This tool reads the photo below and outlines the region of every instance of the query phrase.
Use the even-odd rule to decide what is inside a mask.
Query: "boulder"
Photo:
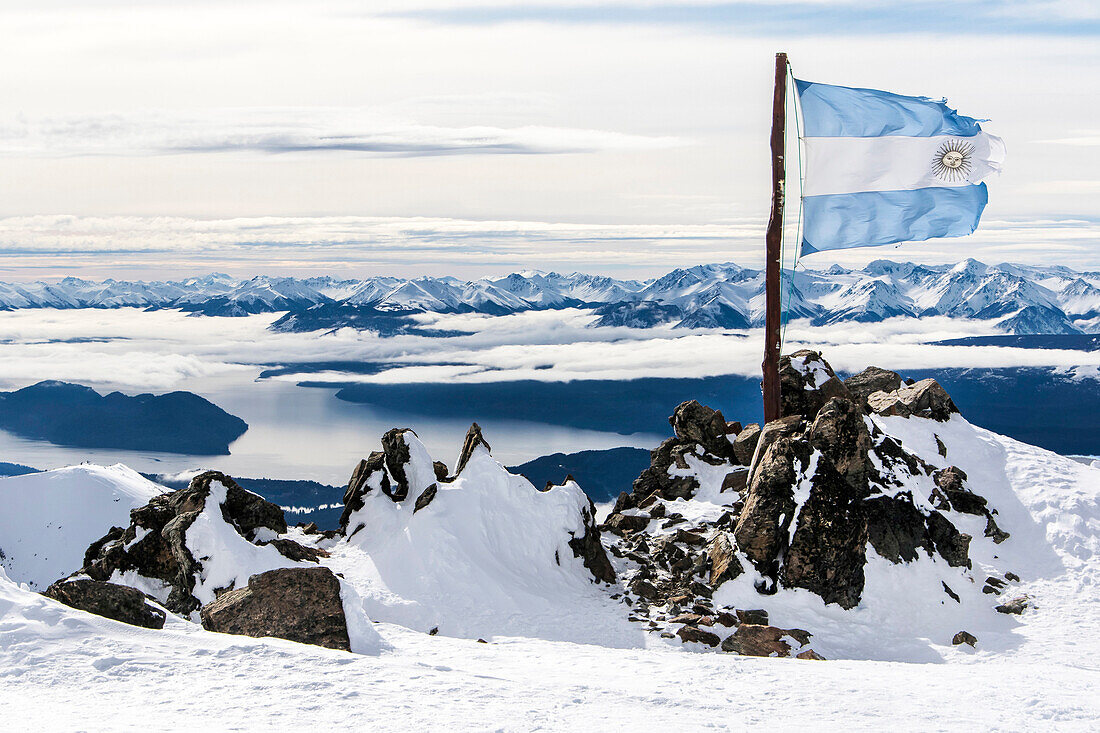
[[[799,641],[792,635],[796,632],[808,639],[808,634],[799,630],[787,630],[765,625],[741,624],[735,632],[722,641],[721,646],[723,651],[735,653],[746,656],[771,657],[788,657],[793,647],[784,639],[789,638]]]
[[[414,505],[414,513],[427,507],[435,497],[438,490],[438,485],[435,483],[431,483],[417,498]]]
[[[844,384],[818,352],[807,350],[800,350],[788,356],[781,356],[780,361],[781,403],[781,416],[801,415],[808,420],[813,420],[823,405],[834,397],[852,398]]]
[[[604,528],[613,533],[621,536],[628,533],[635,532],[645,529],[651,520],[648,515],[614,513],[608,516],[604,524]]]
[[[797,659],[808,660],[825,661],[825,658],[818,654],[813,649],[808,649],[795,655]]]
[[[1022,595],[1002,604],[995,606],[996,611],[1003,614],[1016,615],[1021,615],[1026,609],[1030,607],[1030,598],[1026,595]]]
[[[734,459],[733,446],[727,438],[727,424],[721,412],[702,405],[695,399],[680,404],[669,419],[677,438],[684,443],[701,445],[707,453],[721,458]]]
[[[736,554],[734,546],[726,532],[719,532],[712,541],[708,550],[708,555],[711,567],[710,580],[710,585],[716,588],[726,581],[734,579],[743,573],[744,569]]]
[[[651,452],[651,465],[642,472],[634,482],[632,489],[635,501],[640,502],[651,497],[658,497],[670,500],[681,498],[692,498],[699,485],[695,478],[688,476],[671,476],[668,469],[676,463],[678,456],[682,460],[682,450],[676,455],[677,449],[688,448],[677,438],[668,438]]]
[[[902,382],[900,375],[895,372],[873,366],[869,366],[861,372],[851,376],[844,380],[844,384],[853,398],[860,404],[865,404],[870,394],[880,391],[887,392],[893,392],[901,388]]]
[[[973,647],[975,646],[977,641],[976,637],[967,631],[963,630],[956,633],[952,639],[952,644],[957,646],[963,644],[967,644]]]
[[[744,427],[744,429],[737,434],[733,444],[734,455],[737,462],[742,465],[748,466],[752,463],[752,459],[757,446],[761,431],[760,425],[755,422]]]
[[[720,644],[721,639],[718,635],[711,632],[700,629],[696,626],[684,625],[675,634],[684,642],[693,642],[705,644],[712,647],[716,647]]]
[[[940,421],[948,420],[951,414],[959,412],[957,408],[946,391],[934,379],[928,378],[915,383],[905,385],[891,392],[881,391],[870,394],[867,398],[868,405],[873,412],[883,415],[918,416]]]
[[[203,627],[211,631],[255,637],[274,637],[350,652],[350,643],[338,578],[328,568],[320,566],[311,568],[289,568],[273,570],[251,576],[246,587],[225,592],[216,600],[200,609],[200,617]]]
[[[162,609],[153,605],[150,598],[136,589],[127,586],[87,579],[61,580],[49,586],[42,595],[74,608],[127,624],[152,629],[162,629],[165,623],[166,615]]]
[[[454,475],[457,476],[461,474],[477,447],[481,446],[487,451],[491,452],[491,447],[485,439],[478,423],[473,422],[468,430],[461,448]]]
[[[738,624],[761,625],[767,626],[769,623],[769,615],[767,611],[763,609],[736,609],[735,614]]]

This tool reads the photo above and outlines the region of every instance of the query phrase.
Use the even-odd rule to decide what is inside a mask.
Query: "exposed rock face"
[[[364,503],[363,496],[372,489],[372,482],[378,484],[377,488],[381,489],[388,495],[393,495],[389,485],[389,479],[385,469],[385,456],[383,452],[375,451],[370,453],[369,457],[360,461],[354,469],[343,498],[344,508],[340,518],[340,526],[342,530],[346,530],[349,516],[363,507]]]
[[[210,471],[195,476],[187,488],[154,497],[147,505],[131,511],[131,525],[125,531],[114,528],[88,549],[82,572],[94,580],[103,581],[133,573],[170,588],[164,606],[175,613],[187,614],[197,609],[200,603],[193,593],[197,576],[203,571],[202,559],[193,557],[187,542],[187,532],[205,508],[215,482],[226,496],[220,505],[221,519],[246,540],[257,545],[269,544],[288,559],[316,561],[319,552],[287,539],[266,538],[288,531],[282,511],[279,507],[242,488],[231,478],[219,472]]]
[[[487,451],[491,452],[491,447],[484,438],[480,427],[475,421],[468,430],[463,443],[456,466],[455,473],[456,476],[460,475],[478,446],[482,446]]]
[[[607,583],[615,583],[616,575],[603,547],[600,537],[600,532],[595,522],[595,506],[590,502],[588,507],[582,512],[585,532],[582,538],[573,537],[568,543],[573,552],[575,557],[580,558],[585,566],[597,580]]]
[[[50,586],[41,594],[71,607],[128,624],[153,629],[163,629],[166,617],[164,611],[150,604],[149,599],[144,593],[127,586],[87,579],[60,580]]]
[[[957,646],[963,644],[967,644],[972,647],[976,646],[977,638],[972,634],[964,630],[956,633],[952,639],[952,644]]]
[[[898,373],[880,368],[871,365],[859,373],[844,380],[844,384],[854,399],[862,405],[872,393],[881,391],[889,393],[898,390],[902,385],[902,379]]]
[[[986,536],[1002,542],[994,511],[957,466],[942,467],[943,449],[925,460],[888,435],[867,404],[889,400],[899,413],[917,419],[946,420],[955,408],[948,395],[932,379],[905,385],[898,374],[872,367],[842,383],[820,354],[804,350],[782,360],[785,417],[738,431],[730,452],[717,413],[695,402],[683,403],[669,420],[677,433],[651,453],[651,466],[635,481],[633,493],[621,495],[605,527],[617,536],[611,554],[630,562],[623,573],[634,621],[648,621],[650,630],[666,636],[692,637],[714,626],[738,627],[722,648],[743,653],[818,658],[793,631],[769,626],[767,612],[718,607],[716,589],[754,569],[759,576],[753,582],[763,599],[784,589],[805,589],[846,610],[861,604],[869,553],[896,564],[918,562],[936,555],[949,566],[968,569],[971,537],[955,525],[963,513],[986,517]],[[704,485],[708,486],[704,505],[721,504],[709,514],[689,520],[681,514],[678,499],[695,497]],[[1000,587],[989,583],[990,593],[1000,593]]]
[[[406,433],[410,433],[415,436],[415,432],[408,428],[402,429],[395,428],[386,432],[381,439],[386,468],[392,480],[388,487],[382,486],[383,491],[396,501],[402,501],[408,496],[409,484],[405,468],[410,460],[409,448],[405,438]]]
[[[350,643],[338,580],[328,568],[319,566],[312,568],[290,568],[274,570],[251,576],[246,587],[225,592],[216,600],[201,609],[200,616],[203,627],[211,631],[255,637],[275,637],[335,649],[350,651]]]

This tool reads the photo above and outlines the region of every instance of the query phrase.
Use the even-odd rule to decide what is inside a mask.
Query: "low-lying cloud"
[[[638,135],[604,130],[528,125],[509,128],[485,125],[457,127],[424,124],[362,109],[245,109],[187,113],[144,113],[30,118],[24,117],[0,123],[0,155],[30,157],[87,156],[147,156],[181,154],[246,153],[280,154],[301,153],[354,153],[394,156],[429,156],[479,154],[521,154],[536,155],[631,150],[657,150],[685,144],[676,137]]]

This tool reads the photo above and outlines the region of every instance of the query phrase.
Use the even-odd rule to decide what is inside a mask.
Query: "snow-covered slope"
[[[375,485],[364,497],[363,506],[347,518],[348,538],[325,547],[333,554],[325,562],[355,586],[370,617],[426,632],[434,628],[443,635],[471,638],[529,637],[619,646],[641,646],[643,635],[626,621],[621,607],[600,588],[568,543],[575,537],[584,537],[589,500],[574,481],[539,492],[525,478],[510,473],[479,445],[452,481],[438,481],[430,455],[415,435],[405,432],[410,461],[403,468],[408,484],[407,498],[397,502]],[[436,487],[429,504],[417,502],[430,485]],[[381,472],[370,480],[381,482]]]
[[[109,527],[129,524],[129,511],[146,503],[153,497],[167,490],[119,463],[110,467],[83,465],[0,479],[0,563],[12,581],[27,583],[32,588],[40,590],[82,566],[85,552]]]

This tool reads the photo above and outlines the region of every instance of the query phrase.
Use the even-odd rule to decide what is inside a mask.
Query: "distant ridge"
[[[763,272],[726,263],[679,268],[652,280],[620,280],[600,275],[530,271],[466,281],[451,277],[402,278],[387,276],[343,280],[330,277],[301,278],[260,276],[245,280],[219,274],[167,282],[88,281],[70,277],[58,282],[0,283],[0,309],[47,308],[114,308],[177,309],[198,315],[232,317],[261,313],[286,313],[271,326],[276,331],[315,331],[347,327],[376,331],[383,336],[407,333],[438,337],[453,333],[424,330],[413,317],[422,313],[474,313],[500,315],[532,310],[582,308],[594,311],[594,327],[652,327],[744,329],[763,324]],[[847,322],[876,322],[893,317],[943,316],[991,321],[998,332],[1021,335],[1100,333],[1100,272],[1078,272],[1062,266],[990,265],[971,259],[955,265],[925,265],[879,259],[856,271],[835,265],[825,270],[801,269],[787,275],[790,288],[784,287],[784,309],[794,318],[808,318],[815,326]]]

